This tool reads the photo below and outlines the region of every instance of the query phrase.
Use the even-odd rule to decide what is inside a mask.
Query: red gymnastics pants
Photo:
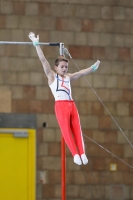
[[[67,145],[73,156],[76,154],[80,154],[80,155],[84,154],[84,145],[81,128],[80,123],[80,121],[77,109],[75,104],[74,101],[65,100],[61,101],[56,101],[55,104],[55,109],[56,117],[60,127],[62,134],[64,138],[65,142]]]

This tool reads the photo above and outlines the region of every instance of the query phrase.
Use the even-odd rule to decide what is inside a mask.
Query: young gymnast
[[[63,56],[59,56],[55,61],[55,72],[51,69],[50,65],[44,55],[39,45],[39,34],[36,38],[33,32],[29,33],[29,37],[33,43],[35,47],[40,60],[43,66],[44,70],[45,73],[48,79],[48,84],[52,92],[55,99],[55,111],[57,120],[59,125],[66,144],[71,152],[74,159],[74,163],[80,165],[83,163],[85,166],[88,162],[88,160],[85,154],[84,144],[80,122],[79,115],[75,104],[72,98],[71,91],[71,87],[70,82],[90,73],[95,71],[99,67],[100,61],[98,60],[95,64],[90,67],[71,74],[67,73],[68,69],[68,59],[67,59]]]

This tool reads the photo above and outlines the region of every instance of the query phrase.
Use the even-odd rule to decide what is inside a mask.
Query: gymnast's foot
[[[81,157],[81,159],[84,165],[86,165],[88,162],[88,160],[85,154],[82,154]]]
[[[74,159],[74,163],[76,163],[78,165],[82,165],[82,163],[79,155],[77,154],[75,154]]]

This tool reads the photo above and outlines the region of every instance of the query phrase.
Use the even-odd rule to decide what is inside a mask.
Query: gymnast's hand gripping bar
[[[61,50],[59,52],[61,53],[59,54],[64,56],[64,43],[47,43],[39,42],[39,45],[50,46],[59,46],[59,50]],[[33,43],[31,42],[23,42],[9,41],[0,41],[0,44],[6,44],[21,45],[33,45]]]

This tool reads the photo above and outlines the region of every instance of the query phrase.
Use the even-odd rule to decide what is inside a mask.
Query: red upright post
[[[65,143],[64,139],[62,136],[61,143],[61,160],[62,174],[62,200],[66,200],[66,158]]]

